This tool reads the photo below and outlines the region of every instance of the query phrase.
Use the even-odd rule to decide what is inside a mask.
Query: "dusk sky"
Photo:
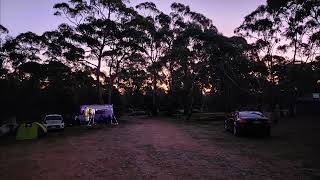
[[[40,34],[45,31],[54,29],[65,20],[61,17],[53,16],[54,11],[53,6],[56,3],[66,1],[64,0],[0,0],[0,23],[9,29],[11,35],[15,36],[20,33],[30,31]],[[256,9],[259,5],[264,4],[266,0],[157,0],[152,0],[158,7],[160,9],[165,12],[170,12],[170,6],[172,2],[179,2],[190,6],[192,10],[203,14],[212,19],[214,24],[220,32],[227,36],[232,36],[234,29],[240,25],[243,20],[244,16]],[[131,0],[131,5],[134,6],[141,2],[145,2],[147,0]]]

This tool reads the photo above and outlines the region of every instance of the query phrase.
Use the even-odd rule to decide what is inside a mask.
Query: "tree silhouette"
[[[153,93],[152,97],[152,110],[153,114],[157,114],[158,105],[157,102],[157,89],[158,81],[160,78],[159,72],[162,68],[162,64],[161,59],[165,54],[169,47],[170,41],[170,26],[171,20],[169,16],[158,10],[155,4],[151,2],[147,2],[137,5],[136,8],[146,13],[145,17],[140,17],[141,29],[144,33],[144,41],[142,42],[142,46],[145,50],[144,57],[148,64],[148,71],[150,74],[152,82]]]
[[[103,105],[103,99],[100,81],[102,61],[108,57],[108,53],[114,44],[116,40],[117,28],[117,22],[121,21],[123,17],[130,15],[135,12],[131,9],[126,7],[122,0],[107,0],[103,1],[97,0],[93,1],[79,0],[70,0],[69,3],[60,3],[55,5],[54,8],[58,10],[54,15],[62,15],[68,19],[74,26],[70,28],[74,30],[73,31],[72,40],[73,38],[74,43],[80,43],[88,54],[86,58],[97,61],[97,66],[86,60],[85,61],[92,65],[96,66],[96,72],[95,74],[97,83],[96,83],[98,95],[98,102]]]
[[[39,119],[41,115],[48,113],[61,113],[69,117],[76,112],[81,104],[92,104],[108,102],[115,105],[116,109],[140,108],[150,110],[156,116],[159,110],[171,115],[183,108],[186,118],[190,119],[194,109],[207,109],[213,111],[231,111],[248,105],[267,104],[273,108],[277,102],[293,110],[296,98],[305,94],[319,91],[320,68],[319,2],[310,0],[302,1],[288,0],[284,1],[268,0],[266,5],[259,6],[256,10],[246,16],[242,25],[235,30],[237,36],[227,37],[220,33],[210,19],[199,13],[192,11],[191,7],[178,3],[172,3],[170,15],[160,11],[153,2],[140,3],[136,8],[129,7],[124,0],[70,0],[66,3],[59,3],[54,6],[55,14],[65,17],[68,21],[60,25],[54,30],[45,32],[41,35],[30,32],[22,33],[14,37],[10,36],[9,31],[0,24],[0,84],[1,88],[0,101],[7,105],[2,111],[3,116],[16,115],[21,121]],[[209,108],[203,108],[206,103]]]

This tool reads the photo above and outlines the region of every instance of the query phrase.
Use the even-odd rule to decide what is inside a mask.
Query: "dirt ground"
[[[111,128],[106,127],[99,129],[89,130],[79,127],[67,129],[63,132],[52,132],[45,138],[39,140],[9,143],[0,143],[0,180],[31,179],[39,180],[78,179],[82,180],[115,179],[291,179],[320,179],[320,159],[319,155],[320,149],[320,122],[309,118],[291,119],[281,121],[274,127],[271,138],[264,138],[251,136],[247,137],[234,137],[231,133],[223,132],[223,121],[203,122],[190,122],[174,121],[167,119],[135,118],[126,119],[119,126]]]

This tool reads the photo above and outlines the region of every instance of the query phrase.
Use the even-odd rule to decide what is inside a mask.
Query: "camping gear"
[[[34,123],[25,123],[21,124],[17,131],[16,140],[27,140],[36,139],[43,136],[47,134],[47,129],[42,124],[37,122],[32,122]]]
[[[1,136],[15,132],[18,127],[18,124],[8,123],[9,124],[5,124],[0,127],[0,136]]]
[[[80,107],[80,110],[81,114],[75,117],[75,120],[79,121],[80,124],[86,124],[89,126],[93,124],[95,123],[93,122],[101,122],[113,124],[118,124],[118,123],[114,115],[113,106],[114,105],[109,105],[105,104],[107,105],[84,105]]]
[[[1,122],[3,123],[2,125],[0,120],[0,136],[3,136],[7,134],[15,133],[19,125],[18,125],[16,121],[16,117],[12,117],[8,118],[5,118],[4,121]]]

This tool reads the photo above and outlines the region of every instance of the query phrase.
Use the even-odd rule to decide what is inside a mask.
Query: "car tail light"
[[[243,119],[239,119],[239,121],[237,122],[242,123],[247,123],[247,120]]]

